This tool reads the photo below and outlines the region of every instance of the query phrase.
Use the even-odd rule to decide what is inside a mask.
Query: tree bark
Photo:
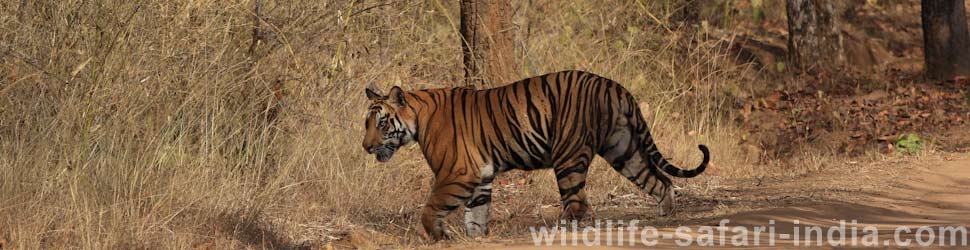
[[[952,79],[957,76],[970,76],[970,33],[968,29],[965,8],[963,0],[921,0],[921,7],[922,24],[924,39],[924,52],[927,76],[933,79],[942,80]]]
[[[517,66],[514,59],[513,43],[514,29],[511,20],[513,14],[511,0],[460,0],[461,28],[463,59],[465,74],[465,86],[484,88],[502,85],[515,79]]]
[[[798,72],[817,73],[821,71],[826,72],[833,72],[843,65],[844,60],[843,51],[843,45],[838,15],[833,2],[838,0],[786,0],[789,36],[789,61],[791,68]]]

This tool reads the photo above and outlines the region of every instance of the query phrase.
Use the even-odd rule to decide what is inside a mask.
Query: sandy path
[[[875,185],[885,185],[875,191],[863,194],[861,200],[848,202],[827,202],[787,207],[777,207],[694,221],[684,225],[692,231],[679,234],[676,227],[661,227],[655,231],[660,238],[649,238],[658,240],[652,246],[645,245],[637,236],[645,230],[634,231],[634,241],[627,237],[620,240],[613,231],[609,241],[605,240],[605,230],[600,230],[600,241],[595,241],[592,234],[586,234],[595,247],[583,246],[582,237],[578,234],[578,246],[571,243],[572,236],[567,234],[565,244],[558,238],[553,238],[552,246],[542,245],[539,249],[628,249],[632,248],[673,249],[685,248],[680,243],[686,242],[685,238],[692,238],[692,243],[686,248],[743,249],[766,249],[815,248],[859,248],[875,242],[877,248],[906,248],[899,244],[912,244],[907,248],[970,249],[960,241],[970,237],[965,231],[951,230],[960,227],[970,227],[970,160],[964,155],[958,155],[959,159],[949,160],[935,160],[924,167],[915,167],[908,169],[896,180],[874,179]],[[527,235],[522,238],[501,243],[476,243],[453,245],[452,249],[537,249],[532,236]],[[768,244],[772,237],[766,232],[755,237],[755,227],[768,225],[773,219],[774,245]],[[703,246],[698,243],[699,237],[710,231],[697,232],[704,226],[710,226],[714,229],[713,238],[703,239],[714,245]],[[817,231],[810,234],[818,241],[805,241],[806,230],[818,226],[824,236],[816,237]],[[838,231],[830,228],[840,226],[840,220],[846,220],[846,236],[840,237]],[[738,246],[731,241],[740,234],[746,235],[746,246]],[[914,237],[918,235],[932,245],[921,245]],[[719,227],[717,223],[723,219],[731,220],[726,227]],[[738,226],[744,227],[745,231],[732,231]],[[718,232],[719,228],[727,233],[722,237]],[[958,247],[952,247],[950,240],[954,240]],[[622,247],[616,246],[618,241],[625,242]],[[802,235],[796,244],[795,235]],[[919,231],[922,226],[931,231]],[[852,231],[856,231],[857,237],[851,237]],[[837,239],[844,239],[846,243],[839,243]],[[866,231],[869,225],[875,230]],[[827,237],[830,230],[834,237]],[[943,240],[944,246],[938,244]]]

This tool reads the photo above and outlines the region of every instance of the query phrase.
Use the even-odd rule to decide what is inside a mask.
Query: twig
[[[387,3],[383,3],[368,7],[362,9],[354,12],[349,15],[348,18],[351,17],[355,16],[362,13],[372,9],[389,5],[396,3],[398,2],[385,2]]]
[[[26,0],[21,0],[20,5],[18,9],[17,17],[20,22],[24,22],[25,15],[24,14],[28,1]]]
[[[113,37],[109,42],[108,49],[104,52],[100,62],[102,70],[99,70],[96,76],[95,82],[101,82],[101,76],[106,72],[103,68],[107,61],[109,56],[114,52],[118,40],[122,33],[124,33],[128,30],[130,22],[133,18],[140,10],[142,6],[140,4],[135,6],[135,7],[125,20],[121,30],[115,33]]]
[[[18,51],[11,49],[10,51],[14,52],[13,56],[28,65],[43,73],[49,77],[59,81],[66,85],[72,82],[65,79],[65,78],[59,75],[49,71],[43,67],[35,63],[27,58],[27,56]]]
[[[261,17],[261,4],[262,0],[256,0],[254,8],[253,30],[252,37],[252,41],[251,45],[249,49],[249,53],[251,57],[255,55],[255,51],[258,44],[261,39],[260,27]]]

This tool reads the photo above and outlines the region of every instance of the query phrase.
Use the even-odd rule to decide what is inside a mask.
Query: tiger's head
[[[368,109],[368,114],[365,123],[365,135],[363,141],[363,147],[370,154],[375,154],[376,158],[379,162],[385,162],[389,160],[398,148],[412,142],[416,133],[416,115],[413,109],[409,106],[404,97],[404,91],[399,87],[396,86],[391,89],[389,95],[385,96],[377,93],[370,89],[366,89],[366,96],[371,102]]]

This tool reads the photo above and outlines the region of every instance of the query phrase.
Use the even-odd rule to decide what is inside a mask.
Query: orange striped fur
[[[591,73],[579,71],[564,71],[525,79],[505,86],[483,90],[454,88],[406,91],[394,86],[386,97],[369,89],[366,93],[370,102],[363,147],[383,162],[389,160],[398,148],[411,142],[418,142],[435,177],[431,195],[423,209],[421,223],[428,238],[436,240],[445,237],[441,218],[464,205],[466,233],[472,237],[487,234],[488,211],[491,199],[491,184],[497,174],[513,169],[530,170],[551,168],[555,171],[563,205],[562,218],[581,219],[590,212],[584,189],[589,165],[595,154],[605,158],[617,172],[657,199],[662,215],[674,213],[674,195],[670,179],[663,174],[686,178],[693,177],[704,171],[709,161],[709,150],[703,145],[698,145],[704,156],[700,166],[692,170],[681,169],[667,162],[656,147],[634,97],[618,83]]]

